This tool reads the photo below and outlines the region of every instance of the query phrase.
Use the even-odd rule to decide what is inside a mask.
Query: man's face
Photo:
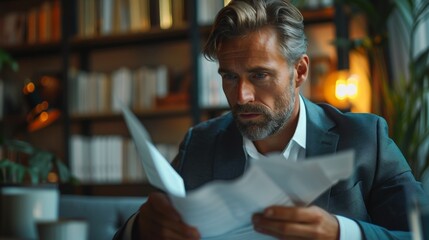
[[[265,28],[261,30],[250,34],[245,37],[238,37],[222,41],[217,55],[219,62],[219,72],[222,78],[223,89],[239,129],[243,135],[251,140],[260,140],[272,135],[279,131],[290,119],[294,108],[297,89],[295,82],[295,74],[294,67],[289,65],[281,54],[280,48],[278,42],[277,35],[273,29],[269,28]]]

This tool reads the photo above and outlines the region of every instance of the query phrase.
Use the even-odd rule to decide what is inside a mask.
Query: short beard
[[[261,104],[257,103],[251,103],[244,105],[236,105],[232,108],[232,112],[239,130],[243,136],[251,140],[251,141],[260,140],[272,135],[273,135],[282,129],[290,119],[292,115],[294,109],[295,101],[295,94],[292,81],[291,80],[290,89],[290,96],[284,95],[275,101],[274,111],[272,112],[265,106]],[[240,121],[238,115],[246,112],[250,112],[262,114],[263,118],[262,120],[254,121],[248,121],[244,122]],[[288,96],[291,99],[287,99]]]

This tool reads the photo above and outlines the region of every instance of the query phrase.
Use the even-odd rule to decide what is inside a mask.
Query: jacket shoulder
[[[386,121],[380,116],[370,113],[361,113],[343,112],[336,108],[328,104],[321,103],[323,104],[317,104],[332,121],[338,126],[346,126],[350,128],[354,128],[354,127],[358,128],[365,127],[374,126],[381,122],[386,125]]]
[[[216,134],[220,131],[226,131],[228,128],[235,127],[235,126],[232,115],[230,112],[229,112],[224,115],[202,122],[192,127],[192,130],[193,134],[201,133],[208,134]]]

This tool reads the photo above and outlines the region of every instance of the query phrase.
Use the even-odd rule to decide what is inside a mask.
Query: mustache
[[[236,104],[232,109],[235,114],[251,112],[256,113],[261,113],[265,114],[268,112],[265,106],[258,104],[250,104],[240,105]]]

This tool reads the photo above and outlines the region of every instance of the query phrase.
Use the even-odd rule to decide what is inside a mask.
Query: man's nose
[[[237,104],[243,105],[244,104],[254,101],[254,88],[253,84],[246,79],[244,79],[239,81],[237,92],[238,97],[237,100]]]

